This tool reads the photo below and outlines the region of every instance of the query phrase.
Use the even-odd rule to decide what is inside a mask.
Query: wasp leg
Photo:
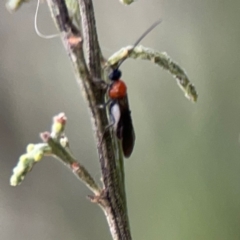
[[[110,103],[111,105],[112,100],[110,98],[108,101],[102,104],[97,105],[97,107],[101,109],[105,109]]]
[[[107,131],[113,127],[115,125],[116,121],[113,114],[112,115],[111,110],[109,114],[110,116],[110,123],[106,126],[104,131],[100,142],[99,145],[101,145],[103,141],[105,135]],[[109,101],[104,104],[107,105],[111,103],[113,103],[113,101],[111,100],[107,100]]]
[[[110,111],[110,122],[105,128],[105,133],[109,128],[113,127],[116,122],[116,121],[112,113]]]
[[[93,78],[94,85],[95,83],[96,85],[96,86],[100,87],[102,90],[107,91],[107,89],[108,89],[110,85],[103,80],[98,78]],[[102,104],[97,105],[97,108],[104,109],[111,103],[111,99],[108,100],[108,101]]]

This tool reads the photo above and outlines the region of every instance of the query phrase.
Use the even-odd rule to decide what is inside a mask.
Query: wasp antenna
[[[134,44],[132,50],[134,50],[134,49],[141,41],[144,37],[148,35],[148,33],[150,33],[156,26],[162,22],[162,19],[160,19],[158,20],[151,25],[139,38]]]
[[[58,37],[62,36],[60,35],[62,34],[58,34],[46,35],[42,34],[39,30],[37,24],[38,13],[39,9],[40,3],[41,0],[37,0],[37,5],[35,14],[34,19],[34,27],[35,31],[39,37],[46,39],[50,39]]]
[[[158,20],[151,25],[138,39],[134,44],[132,48],[128,53],[128,55],[132,52],[141,41],[142,39],[148,35],[148,33],[150,33],[156,26],[162,22],[162,19],[160,19]],[[117,68],[118,69],[122,63],[126,60],[126,57],[124,58],[118,63]]]

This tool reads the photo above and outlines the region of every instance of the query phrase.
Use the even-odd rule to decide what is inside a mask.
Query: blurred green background
[[[185,69],[199,92],[199,101],[194,105],[184,97],[170,74],[148,62],[128,60],[122,65],[123,79],[127,82],[130,103],[136,135],[136,144],[132,157],[125,161],[128,204],[133,239],[142,240],[150,239],[173,240],[240,240],[240,146],[239,142],[240,124],[240,83],[239,79],[240,1],[145,0],[140,0],[128,7],[122,5],[116,0],[94,1],[99,38],[105,56],[109,56],[119,48],[133,43],[150,24],[161,16],[164,22],[142,41],[143,45],[166,52]],[[40,240],[67,239],[76,240],[111,239],[103,212],[95,205],[86,200],[86,195],[90,193],[83,184],[76,179],[71,172],[54,159],[46,159],[38,164],[19,187],[14,188],[9,186],[9,178],[18,158],[25,150],[26,145],[31,142],[39,143],[38,133],[50,129],[52,116],[60,112],[65,112],[68,118],[67,133],[75,156],[89,168],[96,180],[101,177],[87,108],[77,86],[71,66],[60,39],[46,40],[39,38],[34,31],[33,24],[36,1],[24,4],[18,12],[12,15],[7,12],[2,1],[0,11],[0,113],[0,240]],[[50,17],[46,4],[40,4],[39,27],[44,34],[51,34],[56,32]]]

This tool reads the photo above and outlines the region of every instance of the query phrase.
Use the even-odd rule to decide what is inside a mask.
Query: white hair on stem
[[[41,0],[37,0],[37,5],[35,14],[34,19],[34,27],[35,31],[39,37],[43,38],[44,39],[50,39],[58,37],[62,36],[61,35],[60,33],[56,34],[49,35],[45,35],[40,32],[38,28],[37,21],[39,9],[40,3]]]

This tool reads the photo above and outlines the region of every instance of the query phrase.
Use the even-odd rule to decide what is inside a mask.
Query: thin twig
[[[128,46],[121,49],[112,55],[108,60],[106,64],[107,65],[111,66],[116,65],[123,59],[130,57],[134,59],[137,59],[148,60],[152,62],[166,70],[175,77],[177,83],[187,98],[193,102],[196,102],[198,98],[198,95],[196,90],[194,86],[190,81],[185,71],[164,52],[163,53],[149,48],[144,47],[140,45],[134,48],[132,46]]]
[[[100,196],[102,190],[100,188],[96,183],[85,167],[78,162],[72,155],[57,142],[55,141],[50,137],[47,142],[49,146],[50,146],[52,150],[52,154],[65,164],[66,166],[70,168],[79,179],[84,182],[87,187],[97,196]]]
[[[79,180],[80,179],[96,196],[100,196],[102,194],[102,190],[97,184],[84,166],[75,160],[75,159],[71,153],[69,146],[68,139],[65,134],[64,131],[67,119],[65,113],[60,113],[53,118],[53,123],[51,129],[51,133],[46,131],[40,134],[40,136],[44,143],[30,144],[26,147],[26,153],[20,156],[17,164],[13,170],[13,173],[10,180],[10,185],[15,186],[21,184],[28,172],[30,172],[36,163],[42,160],[46,156],[52,156],[57,158],[72,170]]]

